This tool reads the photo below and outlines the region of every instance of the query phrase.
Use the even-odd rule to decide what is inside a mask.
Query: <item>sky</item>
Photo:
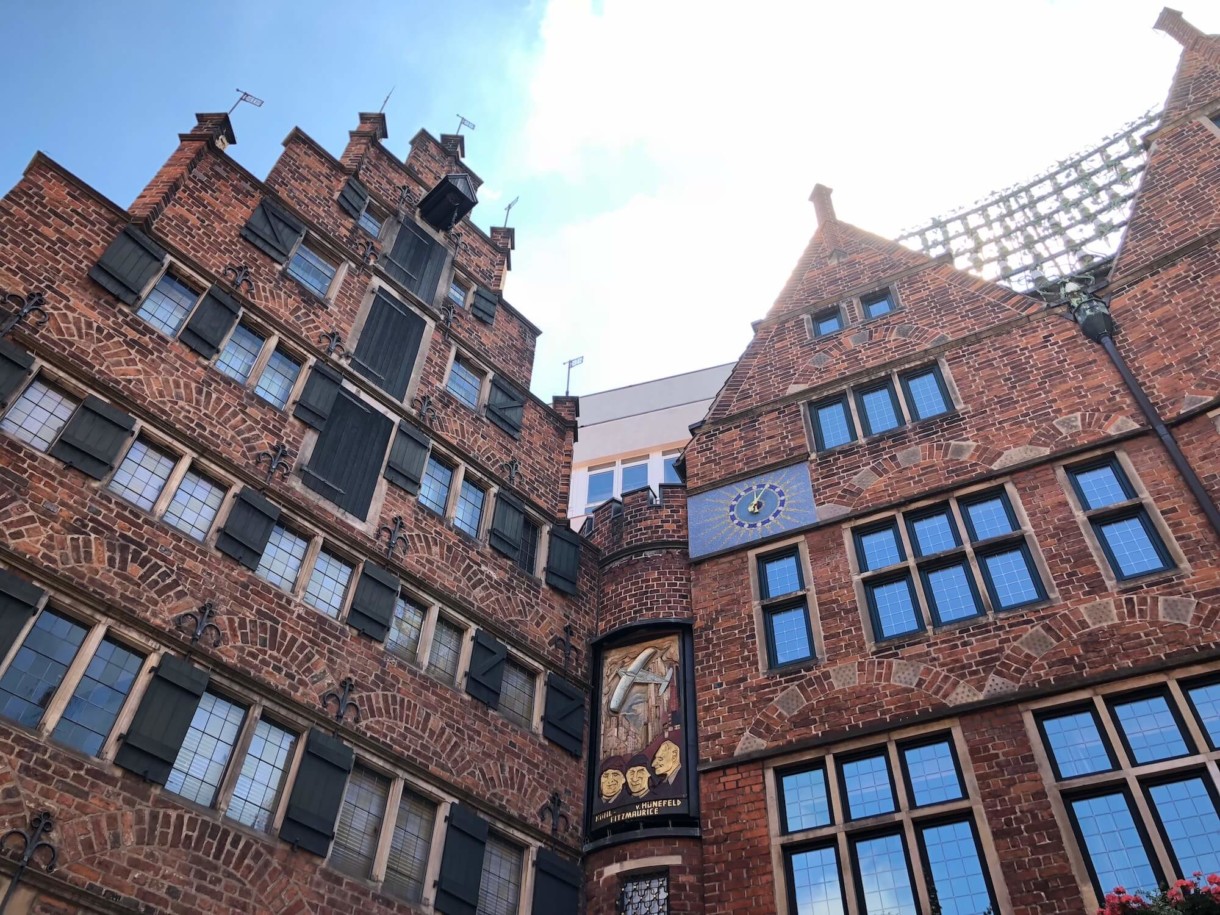
[[[228,153],[257,175],[266,175],[294,125],[338,155],[359,112],[386,106],[389,149],[404,158],[416,129],[453,133],[460,113],[469,120],[466,163],[485,180],[473,218],[482,229],[501,224],[510,199],[517,244],[504,296],[541,328],[532,389],[544,400],[564,391],[566,359],[585,357],[572,374],[572,394],[588,393],[734,360],[750,339],[750,325],[773,305],[816,224],[808,193],[818,181],[833,188],[839,218],[887,237],[1027,178],[1098,141],[1164,99],[1181,48],[1153,27],[1161,0],[855,0],[837,3],[766,0],[364,0],[354,4],[296,0],[213,0],[207,2],[0,0],[0,34],[6,38],[6,73],[0,85],[0,191],[9,189],[39,149],[121,205],[128,206],[194,123],[194,111],[228,110],[241,88],[265,100],[263,108],[241,105],[232,115],[238,142]],[[1183,14],[1206,32],[1220,31],[1220,15],[1212,4],[1188,0]]]

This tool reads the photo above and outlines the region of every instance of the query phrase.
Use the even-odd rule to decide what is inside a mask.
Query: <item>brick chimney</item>
[[[838,223],[831,197],[834,190],[824,185],[819,183],[814,186],[809,199],[813,202],[818,223],[818,232],[822,237],[829,261],[834,261],[845,255],[841,247],[837,227]]]
[[[511,270],[511,251],[515,249],[515,229],[510,227],[490,227],[489,236],[493,244],[504,253],[504,270]],[[503,276],[499,277],[502,289]]]
[[[129,213],[138,220],[152,222],[164,209],[209,148],[223,152],[227,147],[237,142],[228,113],[196,113],[197,124],[190,132],[179,134],[180,145],[130,206]]]
[[[375,113],[361,112],[358,116],[358,128],[349,132],[349,142],[340,158],[341,163],[349,170],[354,172],[358,169],[366,154],[373,144],[388,137],[388,130],[385,115],[379,112]]]
[[[441,134],[440,138],[440,142],[443,148],[451,155],[460,160],[465,157],[465,137],[459,134]]]
[[[1204,36],[1203,32],[1184,19],[1180,11],[1166,7],[1160,12],[1153,29],[1163,31],[1185,48],[1190,46],[1196,40]]]

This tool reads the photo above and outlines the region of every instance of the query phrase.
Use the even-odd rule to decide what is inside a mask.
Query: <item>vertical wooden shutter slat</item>
[[[314,429],[322,429],[327,421],[341,386],[341,375],[320,362],[314,364],[297,403],[294,408],[293,415]]]
[[[26,580],[6,570],[0,569],[0,660],[5,656],[45,595],[44,591]]]
[[[447,253],[441,244],[413,221],[408,219],[402,222],[392,247],[382,258],[383,269],[406,288],[426,303],[433,304]]]
[[[368,191],[364,187],[355,177],[348,179],[340,193],[338,200],[341,207],[353,218],[359,218],[363,212],[369,197]]]
[[[463,804],[454,804],[450,809],[446,837],[434,903],[436,911],[445,915],[476,915],[480,890],[484,855],[488,834],[488,823]]]
[[[396,575],[388,570],[366,562],[364,566],[353,597],[348,624],[377,641],[383,641],[387,635],[392,621],[400,584]]]
[[[431,443],[430,438],[406,423],[400,423],[391,449],[384,475],[388,480],[412,494],[418,494]]]
[[[379,291],[373,302],[353,354],[352,363],[356,369],[388,393],[400,400],[405,394],[415,365],[426,323],[424,319],[386,293]]]
[[[520,554],[525,515],[521,506],[513,497],[501,492],[497,497],[489,538],[491,547],[513,560],[517,560]]]
[[[95,479],[100,479],[112,470],[118,455],[134,428],[135,422],[132,417],[90,394],[73,414],[49,452],[53,456],[78,469]]]
[[[532,911],[541,915],[578,915],[580,898],[583,887],[583,872],[579,863],[564,858],[544,847],[540,847],[537,852],[535,869]]]
[[[507,653],[505,645],[480,628],[475,632],[466,684],[466,691],[475,698],[494,709],[498,708]]]
[[[159,270],[167,253],[141,231],[129,225],[125,227],[108,247],[99,260],[89,271],[89,277],[127,304],[134,305],[149,282]]]
[[[115,758],[116,764],[140,775],[147,780],[164,785],[172,769],[199,702],[209,683],[209,674],[172,655],[164,655],[145,693]]]
[[[234,558],[251,570],[256,569],[280,513],[280,509],[250,487],[245,487],[238,493],[224,526],[217,537],[216,546],[218,550]]]
[[[295,245],[304,235],[304,227],[297,219],[267,200],[262,200],[258,205],[241,231],[242,236],[279,263],[284,263]]]
[[[476,287],[472,298],[471,309],[475,317],[484,323],[493,324],[500,295],[482,287]]]
[[[354,765],[354,752],[339,740],[313,728],[309,734],[289,799],[279,837],[290,844],[320,856],[326,856],[335,832],[335,824],[343,799],[347,778]]]
[[[10,341],[0,338],[0,407],[5,406],[23,383],[32,370],[34,356]]]
[[[221,344],[238,320],[242,309],[240,304],[216,286],[212,285],[180,333],[179,338],[185,345],[206,358],[210,358],[219,352]]]
[[[585,723],[585,694],[581,688],[550,672],[547,678],[547,691],[544,710],[543,729],[544,737],[575,756],[581,756]]]
[[[526,395],[499,376],[494,376],[491,383],[487,408],[487,416],[497,426],[515,438],[519,437],[522,425]]]
[[[563,525],[558,525],[551,528],[546,579],[548,585],[569,594],[576,594],[580,563],[581,543],[579,536]]]
[[[304,484],[343,509],[361,518],[366,516],[379,478],[393,426],[392,421],[366,404],[351,392],[339,390],[307,466],[302,469],[301,476]]]

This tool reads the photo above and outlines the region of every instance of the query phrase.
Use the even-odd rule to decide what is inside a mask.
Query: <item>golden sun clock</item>
[[[817,517],[807,463],[803,463],[767,472],[689,497],[690,556],[695,558],[763,541],[815,522]]]

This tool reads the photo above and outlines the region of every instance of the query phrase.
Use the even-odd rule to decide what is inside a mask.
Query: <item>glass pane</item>
[[[931,570],[925,574],[929,595],[933,605],[935,617],[940,623],[948,623],[980,615],[982,610],[969,579],[969,572],[964,563]]]
[[[1213,749],[1220,747],[1220,682],[1192,687],[1186,691],[1200,719],[1207,734]]]
[[[891,784],[888,759],[884,752],[874,755],[846,762],[841,765],[841,773],[846,796],[849,819],[858,819],[894,811],[896,807]]]
[[[895,581],[882,584],[871,584],[867,586],[875,608],[875,622],[878,629],[874,636],[883,639],[917,631],[923,627],[914,606],[909,578],[904,577]]]
[[[981,557],[994,594],[994,599],[998,609],[1012,608],[1040,600],[1040,593],[1024,551],[1020,547],[1001,551]]]
[[[901,835],[894,834],[856,842],[853,850],[856,857],[860,879],[860,891],[864,905],[864,911],[870,915],[919,915],[910,878],[904,842]]]
[[[841,915],[845,912],[836,853],[832,846],[793,854],[790,860],[794,896],[796,905],[796,915]]]
[[[397,815],[388,858],[383,888],[387,893],[407,901],[419,902],[422,896],[436,813],[436,804],[404,788]]]
[[[469,480],[463,480],[459,493],[454,519],[455,526],[472,537],[478,537],[481,522],[485,497],[484,491]]]
[[[136,314],[165,334],[171,337],[175,336],[181,328],[198,297],[196,293],[172,276],[167,274],[160,279],[155,287],[136,310]]]
[[[924,806],[959,799],[965,796],[958,774],[949,742],[945,741],[907,748],[902,751],[915,806]]]
[[[590,473],[588,477],[587,504],[593,506],[613,497],[613,469]]]
[[[477,407],[481,384],[481,380],[475,373],[459,360],[455,360],[447,384],[447,390],[462,403],[473,409]]]
[[[277,350],[271,356],[255,387],[255,393],[279,409],[283,409],[289,400],[300,370],[299,364],[289,357]]]
[[[1059,777],[1064,779],[1086,774],[1110,770],[1112,765],[1093,714],[1087,710],[1044,719],[1041,723],[1052,756],[1059,771]]]
[[[86,633],[86,628],[52,612],[45,611],[40,614],[9,667],[0,679],[0,715],[30,728],[37,726],[47,705],[56,692]]]
[[[967,503],[962,506],[973,532],[973,540],[977,542],[1014,531],[1015,529],[1008,515],[1003,497],[999,495],[979,501]]]
[[[842,399],[815,407],[813,415],[815,424],[819,434],[820,446],[823,450],[833,448],[853,441],[855,436],[845,400]]]
[[[880,569],[895,564],[903,559],[903,553],[899,542],[896,525],[892,524],[883,528],[857,534],[857,546],[859,563],[862,571],[870,571]]]
[[[444,515],[453,473],[452,469],[442,464],[433,457],[429,457],[421,484],[418,498],[420,503],[435,512]]]
[[[212,805],[245,716],[245,709],[211,693],[204,693],[165,786],[167,790],[177,794],[190,801],[206,806]]]
[[[265,342],[264,338],[243,325],[237,325],[215,363],[215,367],[224,374],[243,385],[248,381],[252,369]]]
[[[931,878],[942,915],[980,915],[985,912],[994,911],[971,825],[967,820],[929,827],[922,830],[922,838]]]
[[[358,221],[359,227],[371,235],[376,238],[380,233],[382,225],[382,220],[369,210],[367,206],[361,214]]]
[[[0,423],[1,430],[44,452],[58,435],[77,406],[76,402],[39,380],[35,380],[27,386]]]
[[[859,395],[866,426],[869,434],[876,434],[896,428],[903,423],[895,407],[891,391],[888,386],[864,392]]]
[[[906,377],[906,385],[910,400],[908,404],[915,418],[922,419],[948,412],[949,405],[943,393],[935,371],[929,370],[920,374]]]
[[[77,686],[52,734],[53,739],[90,755],[98,755],[142,666],[143,657],[108,639],[102,642]]]
[[[419,642],[427,612],[425,607],[411,599],[400,596],[396,603],[393,623],[389,631],[386,644],[389,651],[411,662],[416,662]]]
[[[537,556],[537,548],[539,536],[539,527],[526,517],[523,522],[519,553],[517,559],[517,565],[528,574],[535,575]]]
[[[328,263],[312,250],[302,244],[298,248],[288,266],[288,273],[299,281],[318,296],[325,296],[335,272],[335,267]]]
[[[663,479],[661,483],[671,485],[682,485],[682,481],[678,474],[675,466],[678,459],[677,455],[665,457],[663,463]]]
[[[959,545],[955,525],[947,509],[913,519],[910,523],[914,550],[921,556],[929,556],[939,552],[952,549]]]
[[[510,660],[505,662],[500,697],[499,711],[507,718],[527,727],[532,725],[534,714],[536,679],[534,672]]]
[[[647,876],[625,879],[621,891],[618,910],[623,915],[669,915],[668,898],[668,874],[656,874]]]
[[[1103,895],[1120,886],[1129,893],[1156,890],[1157,879],[1135,824],[1125,796],[1119,792],[1109,794],[1072,801],[1070,806],[1084,841],[1086,855],[1090,860]]]
[[[485,850],[477,911],[477,915],[517,915],[519,904],[523,859],[523,850],[492,833],[488,837]]]
[[[817,317],[814,322],[816,336],[823,336],[837,331],[842,328],[842,321],[841,314],[836,310]]]
[[[366,877],[370,874],[385,813],[390,783],[389,779],[356,764],[349,776],[332,846],[330,862],[336,869],[357,877]]]
[[[277,524],[273,529],[256,570],[256,574],[285,590],[292,591],[297,578],[309,543]]]
[[[1196,776],[1176,781],[1150,786],[1149,793],[1179,866],[1179,876],[1188,877],[1196,872],[1211,874],[1220,871],[1220,821],[1212,798],[1202,777]]]
[[[648,486],[648,466],[646,462],[636,464],[622,466],[622,492],[628,492]]]
[[[768,622],[771,628],[775,656],[774,665],[779,666],[810,658],[813,654],[809,639],[806,607],[802,605],[788,609],[768,613]]]
[[[787,832],[793,832],[828,825],[832,822],[829,802],[827,778],[824,768],[820,766],[806,771],[786,774],[781,777],[781,788],[786,820]]]
[[[164,514],[163,519],[187,535],[202,541],[209,531],[224,498],[225,490],[194,471],[188,471]]]
[[[1098,533],[1105,541],[1112,555],[1120,577],[1127,578],[1168,567],[1161,557],[1140,515],[1116,520],[1097,524]]]
[[[306,588],[305,601],[333,618],[338,618],[343,606],[349,583],[354,570],[352,566],[327,551],[322,551],[319,555]]]
[[[137,439],[132,445],[108,485],[111,491],[146,511],[151,511],[161,493],[176,463],[174,459],[164,452],[154,448],[142,439]]]
[[[448,292],[448,299],[459,307],[464,306],[467,292],[466,287],[454,279],[450,284]]]
[[[296,735],[266,720],[259,720],[238,777],[226,815],[250,827],[264,831],[270,828],[280,789],[296,743]]]
[[[1113,465],[1105,465],[1097,468],[1071,472],[1080,493],[1086,510],[1090,510],[1125,501],[1129,498]]]
[[[429,660],[428,670],[450,683],[455,682],[459,664],[464,630],[444,618],[439,618],[434,631]]]
[[[802,586],[797,554],[788,554],[779,557],[762,559],[763,583],[765,598],[773,598],[801,590]]]
[[[888,290],[883,292],[861,298],[867,317],[874,318],[888,313],[894,310],[894,306],[892,298]]]
[[[1153,696],[1145,698],[1115,703],[1113,708],[1135,763],[1144,763],[1186,755],[1190,752],[1167,702],[1164,696]]]

